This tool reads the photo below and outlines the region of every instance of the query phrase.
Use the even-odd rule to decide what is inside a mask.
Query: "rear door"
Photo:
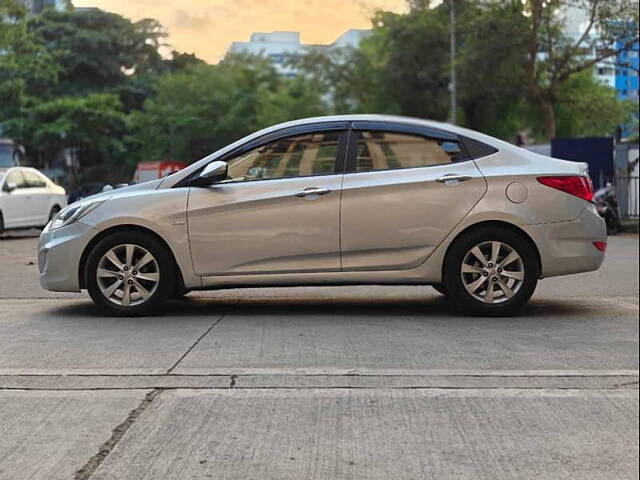
[[[207,187],[190,187],[187,211],[188,226],[194,271],[203,276],[235,274],[260,274],[335,271],[340,271],[339,227],[340,193],[346,146],[346,123],[317,126],[313,129],[294,130],[280,133],[247,146],[227,160],[229,167],[229,179]]]
[[[341,250],[343,270],[396,270],[413,268],[422,263],[483,196],[487,188],[485,180],[473,161],[469,158],[457,136],[449,132],[409,125],[369,122],[354,122],[350,137],[348,159],[343,185],[341,212]]]
[[[33,214],[32,221],[31,219],[33,225],[42,226],[47,223],[51,206],[51,192],[44,178],[39,174],[33,171],[27,170],[22,171],[30,196],[31,206]]]

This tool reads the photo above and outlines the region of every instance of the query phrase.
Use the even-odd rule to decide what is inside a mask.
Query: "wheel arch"
[[[540,252],[536,244],[530,235],[524,230],[516,225],[505,221],[497,220],[486,220],[475,223],[468,226],[458,233],[449,244],[443,259],[441,273],[443,276],[447,258],[453,246],[459,239],[473,231],[482,228],[490,227],[505,228],[519,235],[529,243],[535,253],[538,266],[539,277],[542,275],[542,264]]]
[[[178,275],[177,280],[180,288],[184,288],[184,284],[183,275],[178,263],[172,250],[165,240],[159,235],[151,229],[139,225],[131,224],[124,224],[111,227],[104,230],[99,233],[92,238],[83,251],[78,268],[78,277],[79,287],[82,289],[86,288],[84,274],[86,262],[90,252],[101,240],[112,234],[122,232],[130,233],[135,232],[144,233],[154,237],[165,246],[174,264],[175,269]]]

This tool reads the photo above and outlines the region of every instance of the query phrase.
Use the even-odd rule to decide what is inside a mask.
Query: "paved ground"
[[[38,288],[34,237],[21,233],[0,238],[0,479],[296,479],[625,479],[638,477],[638,235],[611,237],[607,261],[599,272],[543,281],[523,316],[509,319],[480,319],[455,316],[443,298],[427,287],[359,287],[233,290],[193,295],[169,304],[161,316],[141,319],[102,318],[82,294],[51,294]]]

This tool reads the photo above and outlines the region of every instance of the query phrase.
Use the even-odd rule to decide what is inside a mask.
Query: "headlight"
[[[93,210],[107,199],[96,200],[83,202],[78,202],[70,205],[61,210],[53,219],[50,225],[50,229],[56,229],[73,223]]]

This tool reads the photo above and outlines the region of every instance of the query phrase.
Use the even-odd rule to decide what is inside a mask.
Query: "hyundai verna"
[[[355,115],[306,119],[274,126],[250,135],[165,178],[93,196],[65,208],[46,226],[39,241],[39,264],[42,286],[47,290],[76,292],[86,288],[96,304],[117,315],[140,315],[152,312],[165,300],[191,291],[232,287],[369,284],[434,285],[462,313],[487,316],[513,314],[529,300],[539,279],[597,269],[603,263],[607,231],[592,202],[593,192],[586,165],[541,156],[477,132],[450,125],[409,118],[371,115]]]

